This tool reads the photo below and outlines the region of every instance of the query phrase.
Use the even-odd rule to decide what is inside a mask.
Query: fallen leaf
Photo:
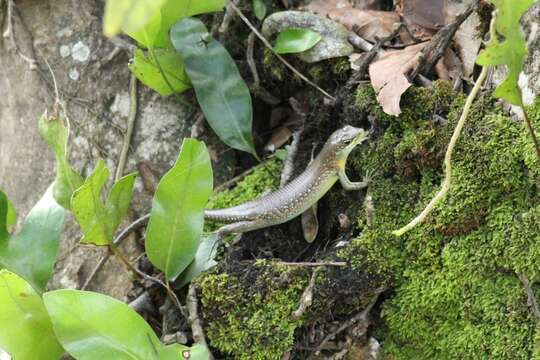
[[[407,47],[401,50],[387,52],[378,60],[370,65],[369,69],[369,73],[372,85],[377,94],[377,100],[381,105],[384,112],[390,115],[398,116],[401,112],[399,104],[401,96],[412,84],[409,81],[407,75],[414,67],[418,65],[420,52],[426,44],[422,43]]]
[[[318,0],[310,3],[305,9],[340,23],[345,26],[348,30],[356,32],[361,37],[369,41],[374,42],[379,38],[389,36],[393,31],[394,24],[400,22],[400,16],[394,12],[371,10],[364,10],[354,7],[349,3],[345,1],[324,1]]]

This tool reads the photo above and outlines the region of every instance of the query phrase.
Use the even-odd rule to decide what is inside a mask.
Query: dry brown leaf
[[[354,7],[345,0],[337,0],[331,1],[317,0],[304,7],[307,10],[329,18],[344,25],[349,31],[354,31],[360,36],[368,41],[375,42],[379,38],[389,36],[393,31],[393,24],[400,22],[399,15],[394,12],[386,11],[368,10],[364,10]]]
[[[384,112],[390,115],[398,116],[401,112],[400,105],[399,106],[401,95],[412,85],[408,79],[407,74],[418,65],[420,51],[424,48],[425,43],[420,43],[401,50],[387,52],[378,60],[370,65],[369,72],[371,82],[377,94],[377,100],[381,105]]]

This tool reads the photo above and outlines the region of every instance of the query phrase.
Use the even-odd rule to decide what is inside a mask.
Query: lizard
[[[368,133],[363,129],[348,125],[333,132],[317,156],[299,176],[282,187],[261,197],[230,208],[205,210],[204,215],[205,219],[227,224],[216,230],[219,236],[234,233],[242,233],[284,223],[298,216],[315,204],[339,180],[343,188],[348,191],[360,190],[368,186],[369,179],[368,175],[360,182],[351,182],[345,172],[345,167],[348,156],[353,149],[367,139]],[[130,232],[132,228],[146,225],[151,215],[147,214],[135,221],[118,236]]]

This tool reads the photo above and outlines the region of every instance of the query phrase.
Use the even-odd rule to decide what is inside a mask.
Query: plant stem
[[[525,120],[526,123],[533,143],[539,160],[540,160],[540,148],[535,131],[534,127],[525,107],[525,106],[522,101],[521,99],[519,105],[521,108],[523,112]]]
[[[470,111],[471,106],[487,75],[488,71],[488,67],[483,67],[480,75],[467,99],[460,118],[454,131],[446,152],[444,161],[445,177],[440,190],[421,213],[409,223],[405,226],[391,233],[399,237],[423,221],[434,208],[446,195],[450,187],[452,174],[451,159],[454,148]]]

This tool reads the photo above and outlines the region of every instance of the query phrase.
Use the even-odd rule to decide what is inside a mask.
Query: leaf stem
[[[525,107],[523,103],[522,99],[520,99],[520,103],[519,105],[521,108],[523,112],[525,120],[526,123],[533,143],[537,154],[538,159],[540,160],[540,148],[534,127]]]
[[[486,77],[488,72],[488,67],[483,67],[481,72],[472,90],[467,99],[460,118],[455,128],[446,152],[444,161],[445,177],[440,190],[420,214],[404,227],[403,227],[391,233],[399,237],[425,220],[428,215],[434,208],[446,195],[450,187],[452,174],[451,159],[454,148],[470,111],[472,104]]]

